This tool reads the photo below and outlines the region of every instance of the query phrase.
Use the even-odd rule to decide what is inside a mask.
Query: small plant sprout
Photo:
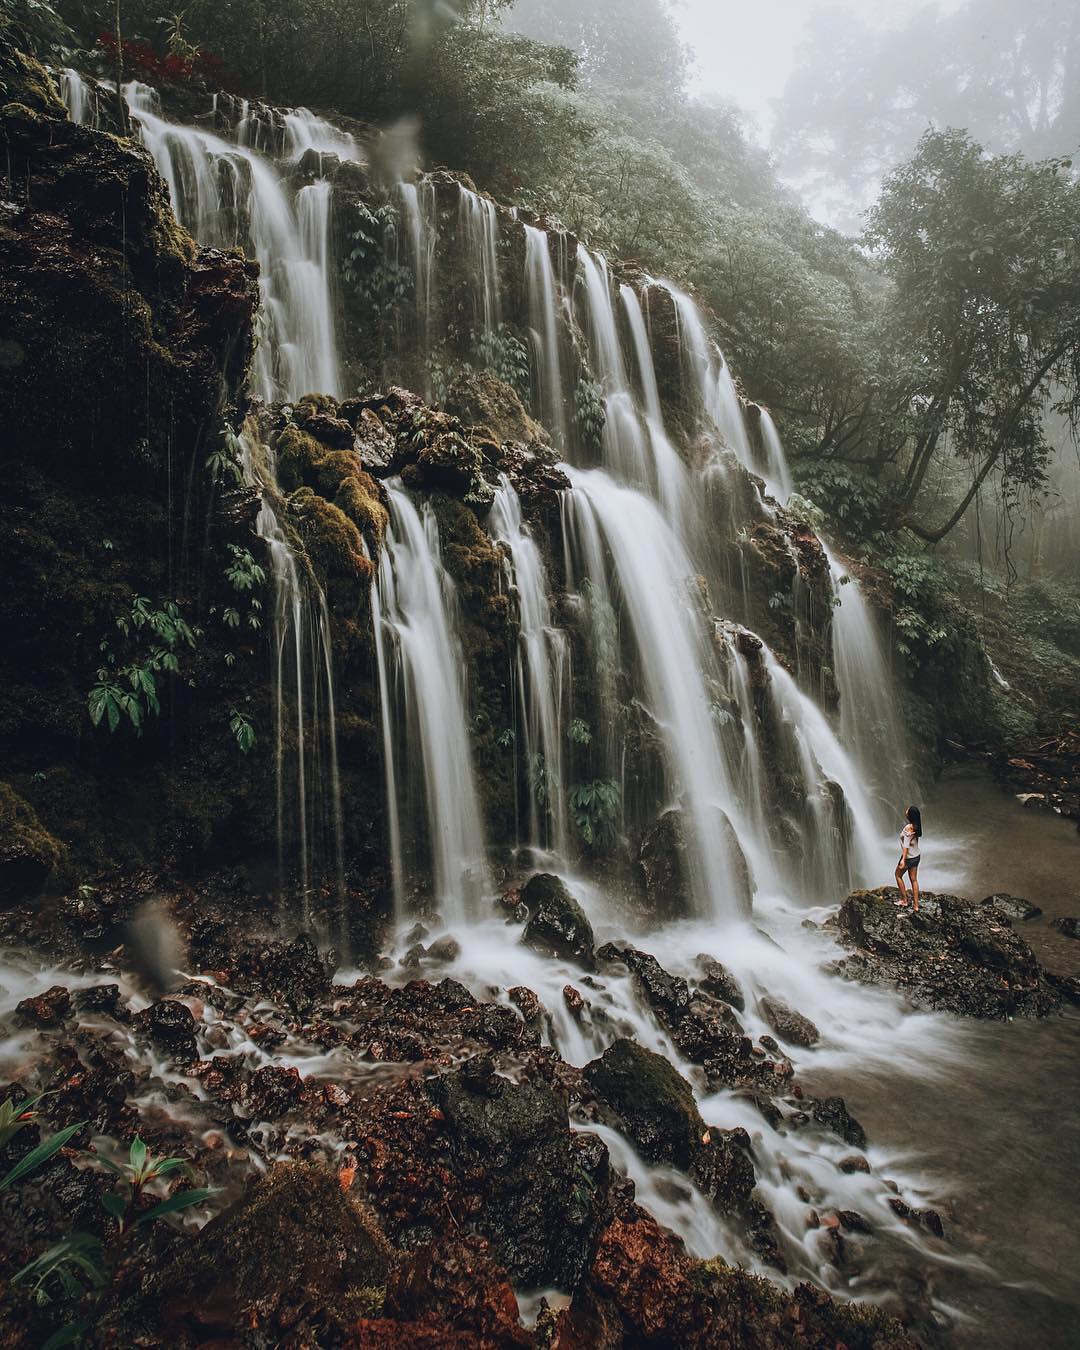
[[[102,1205],[111,1218],[117,1222],[120,1233],[125,1233],[136,1227],[201,1203],[213,1193],[208,1188],[193,1188],[177,1192],[147,1209],[140,1207],[144,1194],[152,1183],[165,1177],[181,1175],[190,1178],[192,1174],[189,1164],[180,1157],[153,1157],[141,1137],[136,1136],[130,1146],[128,1160],[119,1164],[101,1155],[95,1155],[96,1161],[119,1178],[119,1189],[102,1197]]]

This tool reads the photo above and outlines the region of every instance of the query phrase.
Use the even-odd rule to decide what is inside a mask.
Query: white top
[[[900,836],[900,846],[902,851],[905,847],[909,850],[909,856],[920,856],[921,850],[921,840],[917,835],[914,826],[909,823],[904,826]]]

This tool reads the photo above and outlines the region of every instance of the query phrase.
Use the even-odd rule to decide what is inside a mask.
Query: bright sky
[[[789,73],[797,63],[798,51],[810,14],[825,9],[858,11],[864,19],[874,18],[883,26],[895,25],[903,14],[926,0],[813,0],[673,0],[673,9],[686,41],[696,55],[697,67],[692,88],[703,97],[715,96],[736,103],[758,120],[760,139],[767,140],[772,118],[771,101],[780,96]]]

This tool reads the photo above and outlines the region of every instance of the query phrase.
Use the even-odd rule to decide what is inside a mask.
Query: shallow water
[[[935,1275],[935,1296],[956,1313],[955,1342],[966,1347],[1076,1347],[1080,1342],[1080,1130],[1076,1124],[1080,1092],[1080,1013],[1067,1005],[1064,1014],[1041,1022],[981,1023],[942,1019],[949,1032],[958,1036],[963,1069],[950,1076],[925,1076],[911,1094],[909,1080],[835,1066],[820,1076],[820,1088],[843,1094],[871,1137],[915,1158],[935,1178],[947,1232],[954,1244],[982,1258],[987,1270],[947,1267]],[[1044,909],[1043,917],[1018,926],[1021,934],[1050,971],[1074,975],[1080,967],[1080,945],[1049,928],[1050,918],[1080,911],[1080,838],[1075,823],[1022,807],[981,770],[965,767],[946,772],[922,808],[927,842],[922,882],[928,890],[952,891],[976,899],[999,890],[1022,896]],[[814,1086],[813,1070],[804,1076]]]

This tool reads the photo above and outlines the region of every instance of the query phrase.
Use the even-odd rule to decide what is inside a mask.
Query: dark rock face
[[[868,983],[890,983],[902,989],[916,1005],[975,1017],[1046,1016],[1060,1005],[1060,995],[1051,987],[1029,947],[1015,934],[1006,918],[994,910],[953,896],[924,894],[919,915],[897,909],[892,902],[895,893],[887,887],[874,891],[857,891],[850,894],[832,923],[842,944],[858,952],[837,962],[836,970],[844,976]]]
[[[1041,916],[1042,909],[1025,899],[1005,893],[995,893],[983,899],[980,903],[983,908],[995,910],[1012,922],[1026,922]]]
[[[540,951],[552,953],[586,966],[592,965],[594,938],[590,922],[579,904],[559,878],[546,874],[535,874],[521,892],[521,898],[530,915],[522,939],[525,944]]]
[[[225,983],[241,992],[259,993],[271,1000],[305,1012],[330,994],[332,966],[319,952],[311,938],[303,934],[292,940],[260,941],[250,939],[229,925],[208,918],[197,920],[191,931],[191,949],[204,967],[228,974]]]
[[[1080,919],[1072,915],[1055,919],[1051,923],[1051,927],[1067,937],[1075,939],[1080,938]]]
[[[812,1110],[813,1118],[820,1124],[831,1130],[853,1146],[862,1149],[866,1147],[867,1140],[863,1127],[849,1113],[843,1098],[836,1097],[818,1100],[813,1103]],[[849,1170],[864,1170],[860,1167],[855,1166]]]
[[[157,1331],[165,1344],[190,1345],[229,1335],[241,1325],[268,1342],[324,1343],[327,1336],[337,1341],[350,1321],[370,1311],[374,1294],[379,1302],[391,1263],[391,1250],[372,1219],[346,1198],[334,1174],[303,1164],[279,1164],[252,1185],[234,1206],[206,1225],[196,1239],[149,1276],[136,1306],[122,1309],[128,1327]]]
[[[448,1209],[461,1232],[478,1234],[490,1241],[494,1255],[517,1285],[571,1289],[585,1270],[596,1233],[607,1217],[608,1160],[606,1151],[595,1137],[570,1132],[566,1103],[543,1081],[516,1084],[494,1073],[491,1057],[479,1056],[454,1072],[422,1085],[406,1084],[371,1104],[363,1148],[368,1161],[368,1190],[394,1241],[412,1248],[445,1231]]]
[[[688,917],[693,911],[691,871],[687,853],[691,824],[683,810],[674,808],[662,813],[643,838],[639,855],[639,863],[651,912],[661,919],[668,920]],[[733,859],[737,893],[735,899],[739,912],[748,915],[751,910],[753,888],[748,866],[733,828],[723,812],[716,811],[716,828],[723,835],[729,856]]]
[[[706,992],[741,1011],[745,1009],[745,999],[734,976],[716,959],[706,954],[699,954],[695,961],[699,972],[699,986]]]
[[[582,1074],[587,1087],[613,1111],[638,1151],[647,1161],[666,1162],[687,1170],[691,1165],[705,1128],[694,1099],[691,1086],[666,1059],[625,1038],[612,1043],[601,1057],[586,1066]]]
[[[679,1242],[637,1207],[614,1220],[602,1233],[587,1279],[558,1323],[559,1350],[610,1350],[631,1345],[688,1347],[692,1350],[727,1350],[728,1346],[759,1350],[833,1350],[842,1345],[851,1350],[918,1350],[899,1322],[872,1306],[843,1303],[804,1283],[791,1292],[718,1261],[692,1262]]]
[[[758,1001],[762,1015],[778,1036],[791,1044],[807,1048],[811,1047],[819,1041],[820,1033],[812,1021],[801,1014],[791,1009],[777,999],[770,997],[763,997]]]
[[[163,999],[151,1005],[131,1019],[134,1029],[179,1063],[192,1063],[198,1058],[195,1036],[196,1023],[192,1013],[186,1004],[172,999]]]
[[[71,1012],[71,998],[68,990],[62,986],[53,986],[42,994],[22,1000],[16,1007],[16,1018],[24,1024],[42,1027],[52,1027],[60,1025]]]
[[[392,1272],[387,1288],[382,1316],[402,1323],[428,1325],[433,1334],[464,1334],[477,1338],[477,1344],[512,1347],[532,1345],[532,1339],[520,1323],[517,1301],[505,1270],[492,1259],[490,1244],[478,1236],[450,1237],[420,1249]]]

